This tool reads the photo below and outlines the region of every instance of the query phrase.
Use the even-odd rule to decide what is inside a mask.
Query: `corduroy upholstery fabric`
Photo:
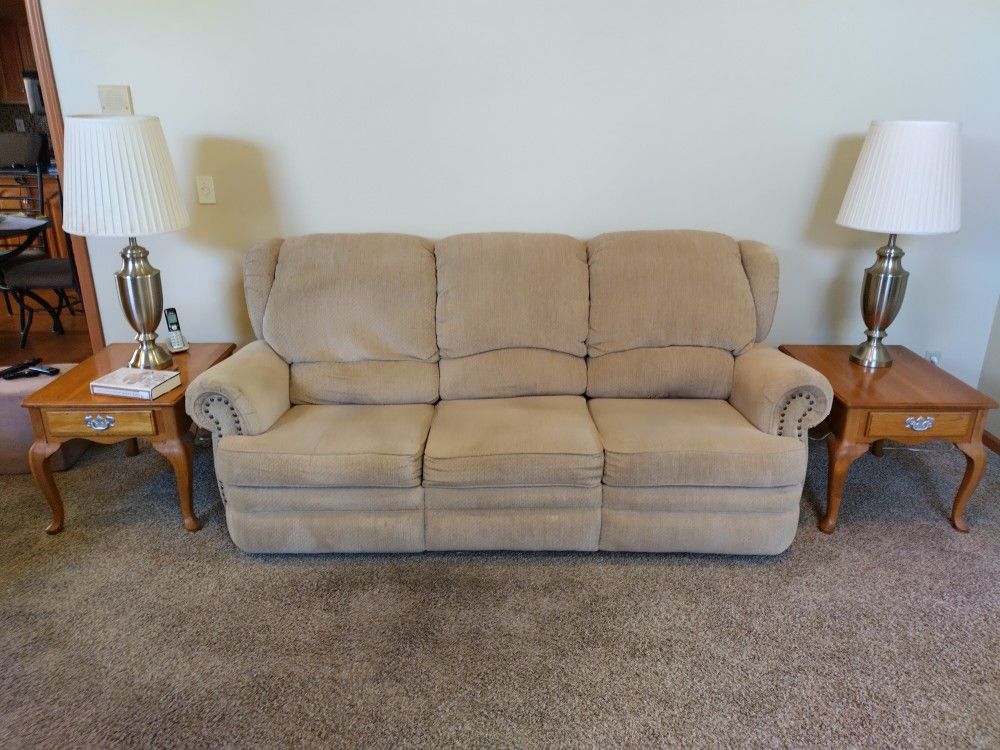
[[[388,362],[379,361],[341,362],[304,362],[291,364],[290,396],[292,403],[305,404],[356,403],[363,392],[365,401],[380,404],[434,403],[438,397],[439,372],[437,363],[412,360]]]
[[[253,436],[226,436],[219,441],[217,453],[217,472],[223,484],[257,487],[414,487],[420,486],[422,455],[433,412],[431,405],[353,405],[295,405],[264,434]]]
[[[273,487],[242,486],[233,484],[226,487],[227,509],[247,513],[266,513],[280,511],[298,511],[379,512],[409,510],[422,510],[424,493],[421,487],[280,487],[277,493]]]
[[[756,342],[764,341],[770,331],[777,304],[779,289],[779,269],[777,256],[771,248],[761,243],[753,241],[741,241],[739,244],[743,266],[749,282],[754,301],[756,314]]]
[[[729,402],[760,431],[775,435],[790,435],[806,442],[809,428],[819,424],[829,412],[833,402],[832,388],[828,380],[816,370],[773,348],[757,345],[737,357],[734,370],[734,387]]]
[[[273,281],[262,320],[262,336],[288,363],[378,363],[372,368],[404,368],[412,362],[436,363],[438,358],[435,328],[436,285],[433,244],[419,237],[394,234],[319,234],[286,239],[279,250]],[[386,403],[384,387],[406,379],[390,375],[374,379],[380,387],[369,391],[369,378],[347,378],[334,367],[326,384],[321,379],[322,368],[312,368],[301,381],[295,368],[292,372],[292,390],[302,403],[321,402],[325,393],[336,392],[339,401],[354,403]],[[432,402],[437,399],[436,377],[425,382],[419,401]]]
[[[427,509],[431,511],[474,510],[490,510],[494,509],[515,510],[536,509],[540,510],[597,509],[601,507],[601,486],[587,487],[559,486],[522,486],[518,487],[471,488],[465,487],[425,487],[425,501]]]
[[[425,487],[425,523],[426,545],[429,550],[568,550],[593,551],[599,548],[602,487],[545,487],[477,488]]]
[[[227,508],[226,521],[230,536],[239,548],[249,553],[384,553],[419,552],[425,550],[423,509],[409,509],[377,511],[306,511],[302,510],[249,513]],[[411,492],[407,490],[394,490],[400,493]],[[423,492],[418,488],[412,492]]]
[[[273,238],[258,243],[251,248],[244,258],[243,267],[244,292],[248,313],[254,334],[257,339],[263,339],[263,320],[267,302],[273,283],[279,253],[284,240],[280,238]]]
[[[560,486],[595,487],[600,484],[603,465],[603,453],[599,436],[582,397],[572,396],[541,396],[513,398],[441,401],[436,407],[424,455],[423,483],[425,487],[487,487]]]
[[[660,348],[639,348],[588,359],[587,368],[588,385],[586,394],[592,398],[693,398],[726,399],[732,391],[734,360],[729,352],[718,348],[687,346],[669,346]]]
[[[480,397],[484,393],[489,393],[491,397],[507,398],[531,394],[537,395],[582,394],[587,388],[587,368],[584,358],[569,354],[541,349],[516,348],[495,350],[465,357],[451,359],[443,358],[440,362],[441,394],[448,399],[468,399]]]
[[[583,398],[575,396],[528,397],[441,401],[436,408],[424,458],[426,545],[432,550],[485,549],[523,550],[528,549],[597,550],[600,531],[601,470],[604,462],[600,441]]]
[[[794,484],[785,486],[763,487],[737,487],[691,486],[620,487],[604,486],[604,508],[635,512],[718,513],[784,513],[798,508],[802,486]]]
[[[369,487],[248,487],[229,484],[225,489],[226,519],[231,538],[246,552],[276,553],[383,552],[415,552],[424,550],[423,487]]]
[[[441,377],[441,397],[445,399],[574,394],[582,394],[586,385],[579,366],[586,351],[588,324],[588,271],[585,245],[569,236],[550,234],[487,233],[458,235],[439,240],[434,247],[437,266],[437,337],[442,360]],[[495,351],[516,351],[505,359]],[[552,356],[553,351],[580,359]]]
[[[726,401],[707,399],[593,399],[589,406],[605,449],[604,484],[608,486],[635,487],[683,486],[736,487],[772,487],[800,484],[804,482],[807,448],[795,438],[774,436],[760,431]]]
[[[609,551],[681,552],[733,554],[774,555],[785,551],[793,541],[798,522],[802,484],[786,487],[765,488],[715,487],[604,487],[600,547]]]
[[[692,397],[727,398],[718,386],[732,369],[732,358],[716,357],[705,373],[705,390],[699,390],[676,359],[664,358],[669,368],[650,381],[644,377],[649,369],[631,370],[628,352],[639,349],[658,350],[667,347],[707,347],[732,355],[754,342],[757,330],[757,312],[738,243],[727,235],[689,230],[620,232],[601,235],[587,242],[590,273],[590,319],[588,340],[588,396],[656,397],[673,388],[669,370],[677,371],[679,388]],[[599,366],[595,360],[606,358]]]
[[[210,400],[224,401],[228,406],[229,426],[238,427],[238,432],[245,435],[258,435],[264,433],[290,408],[289,387],[289,366],[266,342],[257,340],[238,350],[231,356],[202,373],[189,384],[185,392],[185,409],[194,421],[217,436],[221,436],[221,428],[208,413]]]

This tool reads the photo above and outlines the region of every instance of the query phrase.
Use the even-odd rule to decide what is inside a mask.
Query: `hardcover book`
[[[151,400],[181,385],[180,372],[174,371],[139,369],[122,367],[91,382],[90,389],[92,394],[109,395],[147,400]]]

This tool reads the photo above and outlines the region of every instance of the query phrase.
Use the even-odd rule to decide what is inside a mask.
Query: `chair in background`
[[[35,216],[44,213],[44,201],[43,178],[49,167],[48,138],[42,133],[0,133],[0,175],[14,178],[14,184],[6,187],[0,194],[0,212]]]
[[[34,217],[44,214],[45,201],[43,176],[49,167],[48,142],[44,133],[0,133],[0,177],[6,178],[0,188],[0,214],[29,216]],[[0,257],[0,282],[8,269],[21,264],[48,258],[50,254],[44,234],[40,234],[29,248],[21,251],[16,257],[5,261]],[[8,314],[13,314],[8,291],[5,283],[0,283]]]
[[[6,270],[4,276],[5,285],[18,304],[20,317],[20,348],[25,348],[36,308],[26,301],[31,300],[51,316],[54,333],[63,334],[64,330],[60,317],[63,308],[75,315],[74,307],[79,305],[80,293],[75,263],[71,246],[67,258],[47,258],[19,264]],[[54,308],[49,301],[38,293],[42,291],[53,291],[57,298],[57,304]],[[75,292],[76,300],[71,300],[68,294],[69,289]]]

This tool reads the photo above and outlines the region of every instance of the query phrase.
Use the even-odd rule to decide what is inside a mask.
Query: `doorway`
[[[46,363],[81,361],[105,345],[85,238],[66,235],[62,229],[61,169],[63,162],[63,120],[49,53],[40,0],[0,0],[0,154],[0,212],[7,220],[0,220],[0,283],[9,277],[16,289],[0,293],[0,366],[40,356]],[[43,272],[51,269],[69,272],[72,283],[68,290],[32,289],[33,298],[24,293],[27,284],[37,282],[43,288],[52,278]],[[26,337],[22,335],[22,320],[33,317]],[[47,306],[58,311],[59,326],[55,325]],[[52,260],[47,266],[30,264]],[[54,327],[61,327],[64,333],[55,333]]]

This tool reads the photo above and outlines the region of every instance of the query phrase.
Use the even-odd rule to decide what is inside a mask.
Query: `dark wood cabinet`
[[[24,104],[28,102],[23,82],[23,72],[36,70],[27,22],[12,18],[0,18],[0,103],[15,104]]]
[[[26,71],[33,71],[37,72],[37,68],[32,47],[29,28],[26,22],[22,24],[17,24],[17,29],[23,69]]]

